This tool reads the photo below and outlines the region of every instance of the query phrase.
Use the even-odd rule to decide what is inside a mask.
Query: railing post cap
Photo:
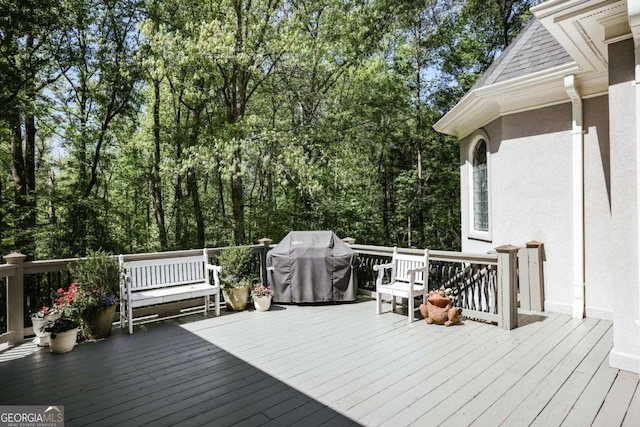
[[[506,253],[513,252],[519,250],[519,248],[520,247],[509,244],[501,246],[495,248],[495,250],[499,253]]]
[[[4,258],[8,264],[18,264],[24,262],[24,261],[27,257],[27,255],[22,254],[14,252],[4,256]]]
[[[271,244],[273,240],[265,237],[258,240],[261,245],[267,246]]]
[[[347,245],[353,245],[355,243],[356,239],[351,237],[346,237],[342,239]]]
[[[534,248],[541,247],[543,244],[544,243],[536,240],[533,240],[526,243],[526,245],[527,248]]]

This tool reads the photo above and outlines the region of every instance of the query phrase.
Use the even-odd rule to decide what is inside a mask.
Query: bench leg
[[[133,326],[132,319],[133,321],[132,311],[132,307],[130,303],[130,301],[127,305],[127,316],[128,328],[128,332],[131,336],[133,333]]]
[[[210,303],[210,299],[209,295],[206,295],[204,298],[204,314],[206,315],[208,312],[209,305]]]
[[[215,314],[216,316],[220,316],[220,293],[218,292],[217,291],[214,297],[215,309]]]
[[[381,314],[382,310],[382,298],[380,293],[378,292],[376,292],[376,312],[379,316]]]
[[[396,299],[395,295],[392,295],[391,299],[392,311],[392,312],[396,312]]]
[[[121,329],[125,327],[125,318],[126,320],[125,314],[125,310],[126,308],[124,303],[121,298],[120,307],[120,327]]]

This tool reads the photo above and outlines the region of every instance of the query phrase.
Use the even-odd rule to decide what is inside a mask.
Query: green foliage
[[[221,268],[221,287],[243,287],[251,283],[250,274],[251,248],[247,246],[233,246],[222,250],[218,256],[218,264]]]
[[[363,243],[455,249],[460,248],[459,157],[457,140],[436,134],[431,127],[460,97],[530,19],[527,10],[536,0],[417,0],[317,0],[301,2],[245,1],[112,0],[16,2],[0,0],[1,44],[0,72],[0,141],[0,246],[4,252],[27,251],[41,258],[81,256],[100,247],[111,253],[138,252],[251,243],[265,235],[277,241],[293,229],[330,229]],[[29,114],[35,116],[34,167],[35,184],[26,191],[11,168],[23,164],[28,172],[31,153],[20,160],[10,145]],[[235,275],[246,274],[235,260]],[[27,43],[29,33],[37,38],[32,46]],[[24,134],[20,145],[27,147]]]
[[[77,285],[77,289],[80,295],[74,302],[74,307],[81,313],[87,309],[109,306],[116,303],[116,299],[119,294],[120,276],[119,264],[117,259],[102,251],[90,251],[87,257],[79,260],[74,264],[69,265],[69,269],[72,278]]]

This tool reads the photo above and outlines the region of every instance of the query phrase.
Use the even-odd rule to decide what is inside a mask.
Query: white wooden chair
[[[416,308],[414,302],[414,298],[422,296],[423,303],[426,303],[428,288],[429,254],[427,248],[422,255],[402,254],[398,253],[397,248],[394,248],[393,256],[391,262],[387,264],[379,265],[373,267],[378,273],[376,281],[376,306],[377,314],[381,314],[382,310],[382,296],[387,295],[391,296],[392,311],[396,310],[396,297],[408,298],[408,319],[410,323],[414,321],[414,313]],[[391,270],[389,283],[383,284],[385,270]]]

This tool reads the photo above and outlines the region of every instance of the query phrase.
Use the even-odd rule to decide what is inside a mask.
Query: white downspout
[[[640,202],[640,147],[640,121],[640,44],[634,34],[635,50],[635,106],[636,126],[635,130],[636,134],[636,192],[637,190],[636,200]],[[638,279],[638,311],[640,316],[640,276]],[[638,222],[637,226],[640,234],[640,215],[637,215]],[[636,320],[636,325],[640,328],[640,320]],[[640,375],[640,365],[637,369]],[[638,245],[640,248],[640,241]]]
[[[582,100],[575,85],[575,75],[569,75],[564,77],[564,86],[572,104],[572,167],[573,195],[572,199],[573,213],[573,286],[574,290],[573,313],[573,318],[583,318],[585,314],[585,265],[584,230],[584,147],[583,124],[583,111]]]
[[[634,42],[635,62],[635,110],[636,126],[635,130],[636,134],[636,147],[640,147],[640,2],[629,2],[628,7],[629,23],[632,33]],[[640,149],[636,148],[636,192],[637,190],[636,200],[640,202]],[[640,276],[638,279],[638,311],[640,317]],[[638,221],[637,228],[640,233],[640,215],[638,215]],[[640,328],[640,320],[636,320],[636,325]],[[640,365],[638,371],[640,375]]]

